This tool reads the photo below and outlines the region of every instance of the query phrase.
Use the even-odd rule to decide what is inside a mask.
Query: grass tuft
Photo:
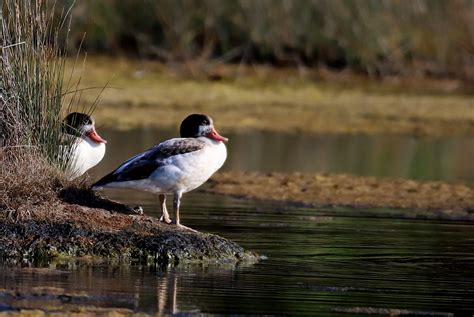
[[[61,140],[61,116],[64,69],[65,60],[61,56],[61,49],[58,41],[60,32],[59,26],[55,27],[59,22],[55,20],[53,15],[48,16],[45,2],[39,1],[23,1],[5,1],[2,13],[2,66],[1,70],[2,80],[1,88],[4,101],[4,126],[2,130],[6,145],[33,147],[37,148],[42,155],[54,164],[61,164],[59,160],[59,147]]]
[[[5,0],[0,6],[0,37],[1,41],[0,56],[1,61],[0,76],[0,139],[1,143],[0,154],[0,206],[1,216],[19,219],[29,216],[39,206],[56,201],[57,193],[61,187],[72,184],[65,179],[69,156],[61,146],[71,147],[73,140],[63,137],[61,126],[64,113],[78,107],[79,100],[75,91],[70,92],[69,84],[65,79],[65,50],[70,22],[69,14],[70,10],[63,10],[61,15],[56,14],[55,2],[36,0]]]

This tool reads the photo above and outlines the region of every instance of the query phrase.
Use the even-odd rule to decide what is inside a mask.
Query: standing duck
[[[227,154],[225,143],[228,139],[218,134],[213,124],[213,120],[209,116],[201,114],[192,114],[185,118],[181,124],[180,129],[181,138],[174,138],[158,144],[150,149],[131,158],[122,164],[115,170],[101,179],[93,185],[92,189],[111,188],[132,188],[159,194],[159,198],[162,214],[160,221],[167,223],[172,223],[166,207],[166,194],[173,194],[173,208],[176,216],[175,225],[183,227],[180,223],[179,209],[182,195],[200,186],[214,174],[225,162]]]
[[[62,127],[66,137],[71,138],[75,138],[71,141],[71,145],[64,155],[69,156],[69,165],[68,169],[70,178],[73,179],[82,175],[88,170],[98,164],[103,158],[105,154],[106,146],[107,141],[100,136],[96,131],[95,126],[95,121],[89,115],[82,113],[74,112],[67,115],[63,121]]]

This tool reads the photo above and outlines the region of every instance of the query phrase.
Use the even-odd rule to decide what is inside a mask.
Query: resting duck
[[[67,115],[63,121],[63,125],[62,126],[65,137],[73,138],[71,145],[70,152],[64,155],[70,155],[69,160],[69,166],[68,168],[70,180],[76,178],[82,175],[88,170],[98,164],[103,158],[105,154],[106,146],[107,141],[102,138],[96,131],[95,126],[95,122],[89,115],[82,113],[74,112]]]
[[[182,195],[200,186],[214,174],[225,162],[227,154],[225,143],[228,139],[218,134],[213,125],[213,121],[209,116],[201,114],[192,114],[183,120],[180,127],[181,138],[174,138],[156,145],[150,149],[129,159],[112,172],[93,185],[92,189],[111,188],[132,188],[159,194],[159,198],[162,214],[160,221],[167,223],[172,223],[166,207],[166,194],[174,194],[173,207],[176,217],[175,221],[176,225],[183,227],[180,223],[179,209]]]

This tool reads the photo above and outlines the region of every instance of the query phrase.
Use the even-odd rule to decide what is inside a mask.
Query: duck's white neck
[[[106,147],[104,143],[99,143],[92,140],[89,138],[85,137],[83,138],[78,138],[78,141],[75,145],[72,153],[71,176],[73,178],[77,177],[85,173],[89,169],[96,165],[101,161],[105,154],[105,149]]]

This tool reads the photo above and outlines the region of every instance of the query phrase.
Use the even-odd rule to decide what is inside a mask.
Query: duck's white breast
[[[87,171],[99,163],[103,158],[105,154],[106,147],[104,143],[97,143],[89,140],[80,139],[73,145],[74,149],[72,153],[71,164],[72,177],[79,177]]]

